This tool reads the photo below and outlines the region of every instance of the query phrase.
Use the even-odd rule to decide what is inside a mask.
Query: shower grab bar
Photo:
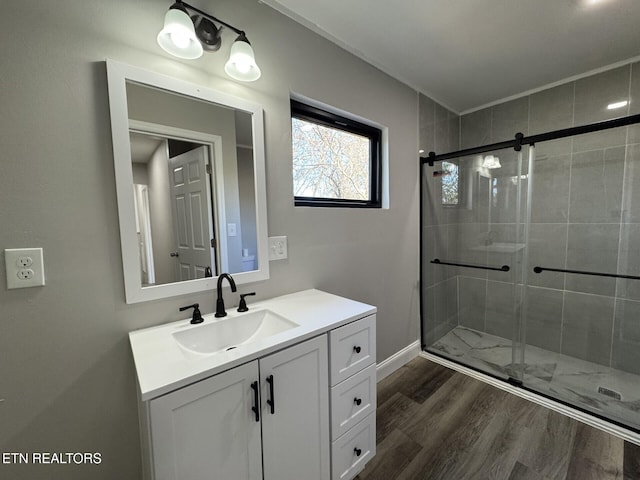
[[[536,266],[532,269],[536,273],[540,273],[544,271],[556,272],[587,275],[607,277],[620,278],[636,280],[640,280],[640,276],[635,276],[598,272],[582,271],[578,270],[562,269],[551,268]]]
[[[500,267],[486,266],[480,265],[466,264],[450,262],[442,261],[437,258],[429,262],[433,264],[456,266],[468,268],[474,268],[478,269],[500,271],[507,272],[511,269],[507,264]]]

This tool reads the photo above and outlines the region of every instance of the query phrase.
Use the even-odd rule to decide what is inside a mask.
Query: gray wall
[[[527,343],[593,362],[640,374],[640,328],[637,321],[640,308],[640,289],[637,281],[553,273],[534,274],[531,270],[534,265],[581,270],[639,275],[640,216],[636,214],[639,200],[637,171],[640,167],[640,127],[636,125],[536,145],[534,166],[529,258],[527,270]],[[561,85],[527,96],[464,115],[460,119],[461,149],[511,139],[515,133],[534,134],[640,113],[640,63],[635,63]],[[500,280],[513,281],[519,273],[515,267],[508,275],[492,272],[449,269],[438,292],[429,290],[427,297],[435,312],[428,324],[431,340],[436,339],[454,325],[459,324],[511,339],[513,328],[513,301],[519,294],[514,285]],[[490,208],[488,202],[474,204],[471,210],[457,209],[431,216],[432,224],[427,227],[435,251],[474,263],[517,264],[521,258],[488,253],[481,257],[477,249],[490,231],[494,242],[516,242],[516,196],[512,195]],[[515,157],[512,151],[500,151],[502,168],[491,173],[507,179],[515,174]],[[631,103],[623,109],[607,110],[607,104],[629,99]],[[523,201],[529,183],[529,178],[523,180]],[[438,184],[432,182],[432,192],[436,202]],[[446,305],[438,310],[438,302]]]
[[[173,282],[177,279],[175,260],[167,254],[177,249],[173,223],[172,202],[170,191],[168,155],[168,142],[163,140],[150,159],[147,168],[149,176],[149,203],[153,258],[155,270],[155,284]]]
[[[212,312],[214,292],[127,306],[124,298],[104,58],[109,58],[178,77],[259,102],[265,109],[269,234],[289,236],[289,259],[271,263],[271,279],[240,290],[256,290],[260,299],[313,287],[378,305],[378,361],[382,360],[414,341],[418,335],[418,266],[417,93],[254,0],[201,1],[198,6],[248,31],[264,76],[254,84],[239,84],[227,79],[223,73],[224,52],[187,63],[166,56],[154,42],[170,2],[113,0],[55,1],[28,0],[4,4],[0,24],[4,39],[0,70],[0,106],[0,138],[3,172],[0,178],[0,248],[44,247],[46,287],[6,291],[5,276],[0,274],[0,399],[0,449],[4,452],[101,452],[104,461],[98,466],[0,465],[1,478],[135,480],[141,475],[134,368],[126,334],[132,330],[184,318],[176,309],[187,303],[200,302],[203,312]],[[357,114],[389,127],[390,209],[384,210],[294,208],[292,194],[289,100],[292,91]],[[238,301],[226,291],[229,306]],[[224,37],[227,50],[233,35]]]
[[[250,256],[257,257],[256,207],[255,196],[255,178],[253,164],[253,149],[238,147],[237,149],[238,169],[238,184],[240,211],[242,248],[247,249]],[[258,265],[254,259],[254,266]]]

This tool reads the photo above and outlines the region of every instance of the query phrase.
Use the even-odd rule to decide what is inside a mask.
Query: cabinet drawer
[[[332,480],[348,480],[352,478],[362,470],[367,462],[374,456],[376,447],[375,442],[376,438],[375,429],[375,413],[372,413],[332,444]]]
[[[338,328],[331,331],[329,336],[330,342],[330,385],[334,386],[360,370],[375,362],[376,355],[375,328],[376,316],[372,315]]]
[[[332,410],[331,415],[332,420],[331,431],[332,440],[335,440],[360,421],[376,409],[376,365],[373,364],[342,382],[331,389],[331,406]]]

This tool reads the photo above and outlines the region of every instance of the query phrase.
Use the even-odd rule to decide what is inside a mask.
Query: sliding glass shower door
[[[549,141],[541,141],[518,152],[511,148],[422,165],[422,349],[637,431],[640,426],[640,125],[631,125]]]
[[[640,193],[634,186],[640,186],[638,144],[633,144],[634,127],[623,127],[537,144],[532,166],[532,183],[529,202],[526,276],[524,293],[525,305],[522,328],[526,342],[523,373],[523,386],[540,393],[633,429],[640,429],[640,376],[640,281],[636,277],[640,272],[640,232],[638,228]]]
[[[422,204],[423,280],[423,346],[429,351],[506,380],[519,381],[523,378],[522,362],[523,348],[520,318],[523,304],[523,263],[525,259],[525,204],[527,193],[528,147],[520,151],[506,149],[445,161],[434,168],[422,166],[432,172],[423,172]]]

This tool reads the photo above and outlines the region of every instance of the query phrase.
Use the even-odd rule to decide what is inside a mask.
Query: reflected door
[[[214,273],[215,261],[213,211],[207,169],[209,164],[207,147],[203,146],[169,159],[170,179],[170,187],[172,202],[172,210],[177,249],[170,254],[176,258],[176,275],[179,281],[188,280],[210,276]]]

